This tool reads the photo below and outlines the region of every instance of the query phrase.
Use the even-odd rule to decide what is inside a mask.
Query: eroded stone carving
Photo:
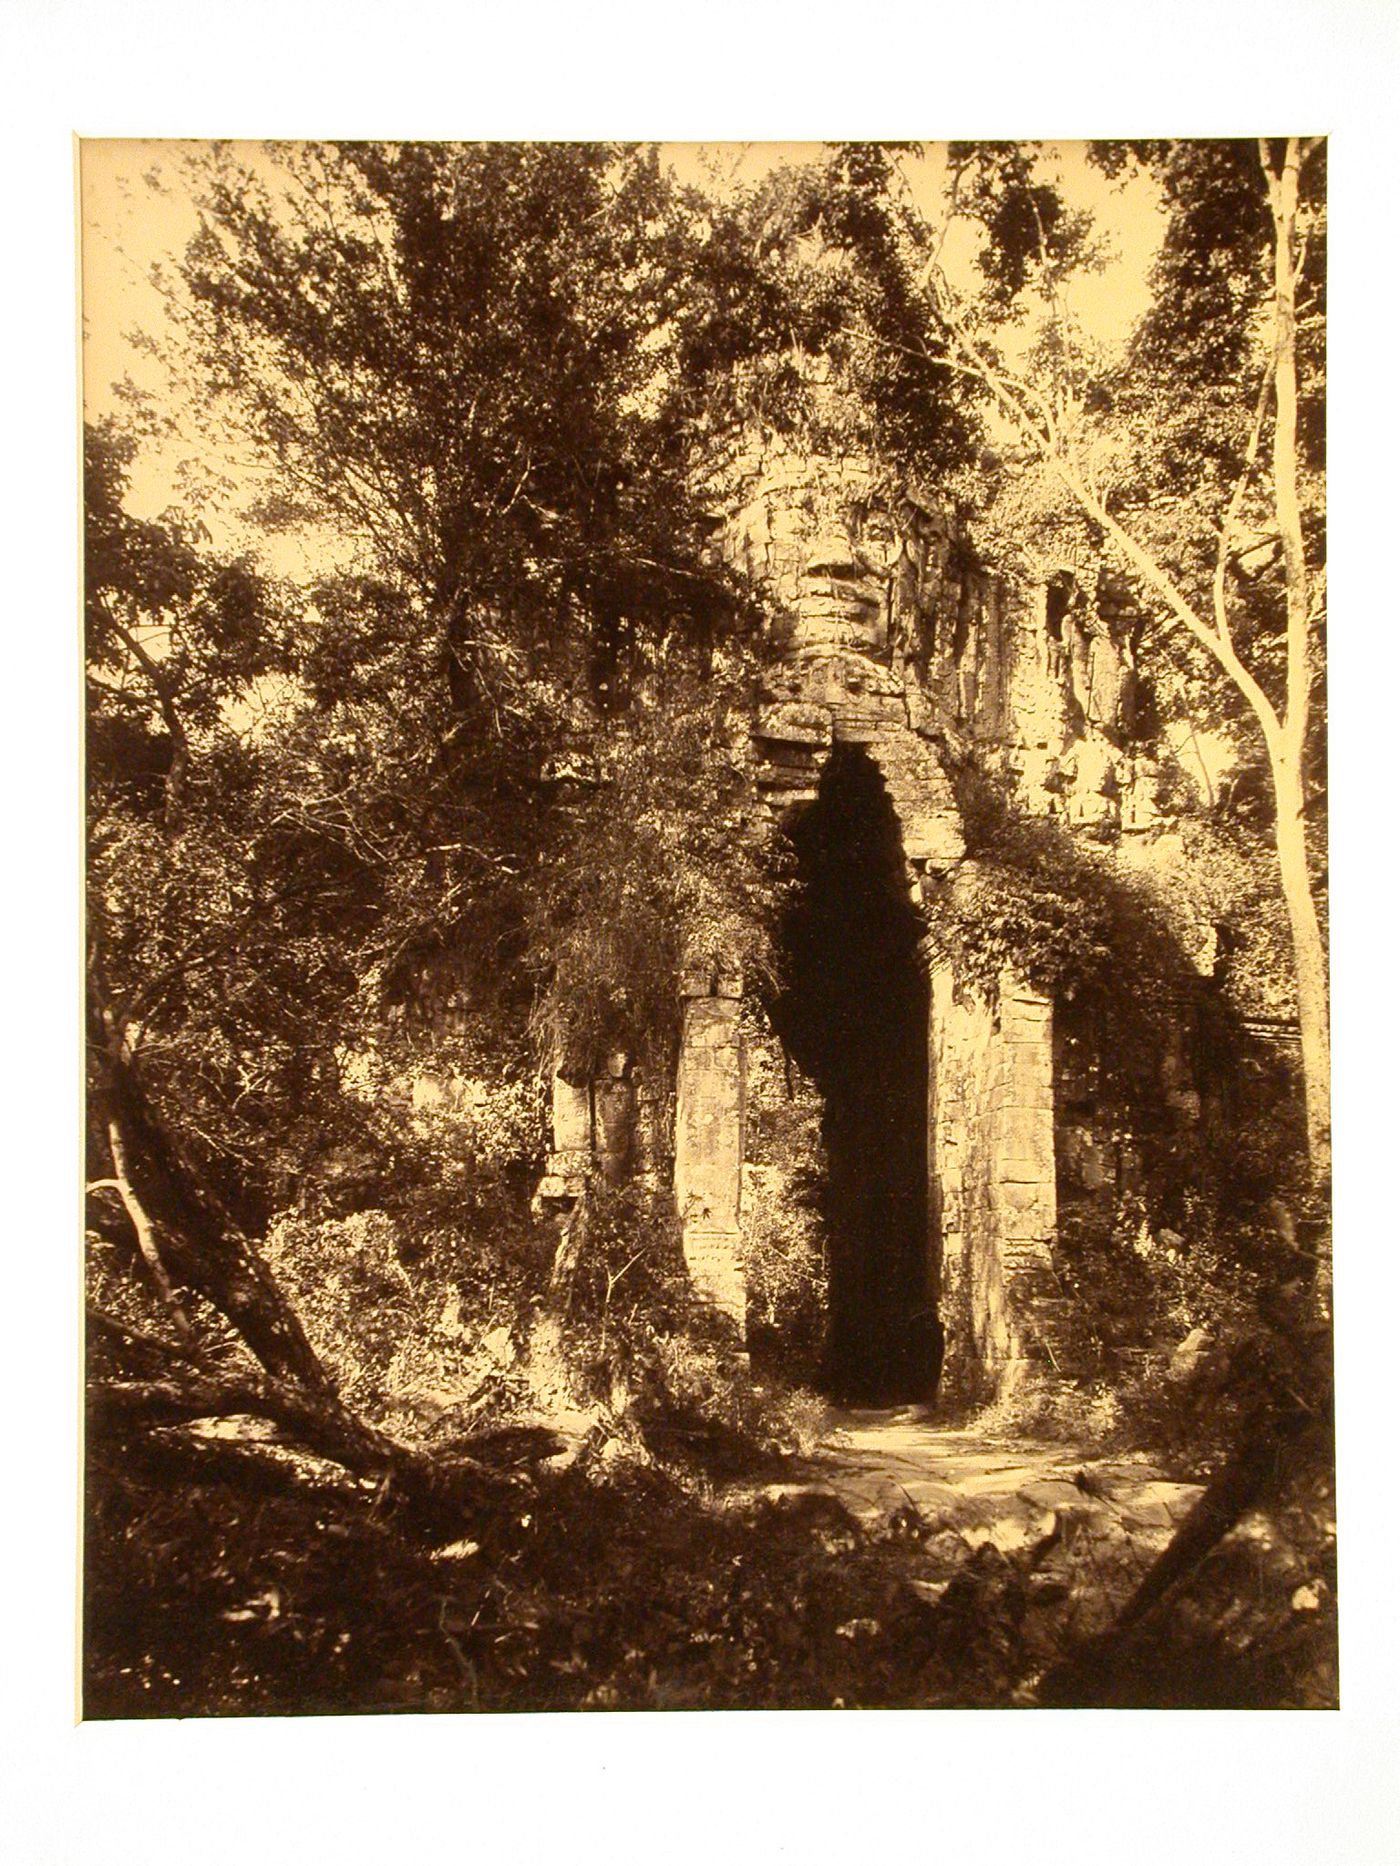
[[[706,988],[684,999],[677,1080],[674,1185],[686,1262],[695,1290],[734,1322],[742,1337],[744,1331],[746,1296],[741,1257],[740,1218],[744,1132],[744,1071],[740,1011],[741,979],[689,980]]]
[[[824,769],[839,747],[859,747],[877,767],[898,824],[911,899],[922,905],[925,879],[956,877],[967,855],[952,774],[965,763],[1009,779],[1024,810],[1055,816],[1095,839],[1155,847],[1167,825],[1161,767],[1132,752],[1134,608],[1127,587],[1080,563],[1047,565],[1040,579],[1009,586],[980,566],[951,516],[922,488],[892,493],[866,462],[755,446],[733,454],[715,487],[714,556],[758,580],[780,656],[752,728],[756,790],[769,825],[787,824],[816,800]],[[988,994],[962,988],[949,967],[930,958],[928,1053],[929,1278],[947,1334],[946,1383],[982,1398],[1059,1365],[1060,1297],[1051,1269],[1057,1219],[1055,1006],[1011,972]],[[740,1028],[741,980],[702,966],[685,978],[675,1100],[673,1182],[687,1265],[696,1289],[743,1330],[746,1303],[740,1227],[744,1161],[744,1059]],[[554,1082],[554,1147],[540,1199],[567,1208],[595,1170],[610,1178],[657,1167],[667,1148],[654,1129],[661,1096],[622,1067],[582,1090]],[[1124,1148],[1106,1149],[1090,1118],[1068,1116],[1060,1151],[1081,1184],[1099,1189],[1131,1174]],[[1170,1085],[1178,1120],[1194,1119],[1191,1085]]]

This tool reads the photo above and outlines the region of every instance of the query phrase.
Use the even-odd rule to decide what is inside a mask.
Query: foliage
[[[1296,990],[1286,917],[1273,853],[1245,812],[1245,804],[1237,789],[1213,814],[1185,817],[1180,827],[1192,885],[1203,912],[1219,929],[1223,945],[1216,974],[1227,1002],[1242,1016],[1288,1018],[1296,1013]],[[1319,887],[1319,905],[1326,910],[1325,880]]]
[[[687,479],[706,383],[770,342],[760,259],[732,228],[730,271],[711,215],[663,179],[653,152],[603,147],[305,147],[244,159],[221,148],[196,161],[202,230],[166,283],[180,311],[179,362],[210,434],[242,433],[277,493],[254,516],[275,532],[297,524],[335,533],[349,567],[327,572],[295,612],[245,577],[229,621],[199,592],[222,583],[179,521],[137,525],[121,511],[130,442],[94,435],[88,564],[94,655],[113,659],[107,610],[169,640],[135,705],[138,721],[177,709],[189,741],[178,836],[139,787],[162,757],[133,736],[132,704],[110,681],[95,692],[92,741],[95,943],[114,1017],[140,1044],[157,1103],[200,1163],[259,1227],[285,1191],[347,1154],[384,1173],[394,1148],[362,1098],[343,1093],[335,1050],[382,1041],[387,1017],[427,996],[461,1005],[514,1063],[530,1024],[545,1058],[583,1073],[617,1045],[662,1064],[674,1043],[679,966],[719,956],[763,973],[768,882],[742,826],[747,797],[737,718],[755,673],[743,593],[707,561],[709,526]],[[274,671],[282,682],[274,709],[252,710]]]
[[[157,520],[135,520],[124,507],[127,479],[137,452],[137,438],[110,419],[85,429],[84,470],[85,619],[89,685],[89,752],[97,807],[112,802],[153,813],[161,800],[172,819],[178,815],[190,734],[217,726],[221,708],[258,679],[284,670],[289,650],[288,622],[267,579],[257,572],[250,557],[216,558],[201,520],[176,507]]]
[[[475,1241],[459,1231],[435,1230],[411,1239],[385,1212],[358,1211],[344,1218],[315,1220],[289,1213],[276,1218],[266,1239],[266,1258],[294,1303],[320,1358],[333,1370],[343,1400],[377,1422],[418,1435],[449,1425],[459,1433],[493,1415],[507,1399],[505,1375],[516,1359],[511,1333],[525,1306],[529,1263],[511,1255],[499,1233]]]
[[[531,909],[530,958],[540,982],[534,1023],[541,1055],[576,1080],[598,1072],[610,1050],[627,1050],[661,1081],[673,1076],[679,1029],[681,974],[688,969],[738,971],[760,982],[771,973],[772,927],[781,887],[762,834],[755,830],[750,745],[742,697],[752,691],[753,667],[726,655],[704,674],[665,664],[637,697],[634,714],[610,733],[586,782],[564,812]]]
[[[571,1472],[436,1556],[372,1514],[370,1499],[320,1490],[252,1499],[203,1479],[197,1512],[155,1485],[139,1464],[94,1471],[95,1527],[103,1558],[90,1564],[88,1715],[237,1714],[299,1710],[818,1707],[927,1701],[919,1677],[928,1649],[923,1610],[898,1576],[903,1549],[866,1540],[836,1505],[818,1514],[768,1505],[744,1513],[712,1511],[663,1473],[620,1465],[602,1481]],[[144,1526],[140,1538],[122,1537],[118,1524],[135,1516]]]
[[[820,1181],[813,1167],[787,1174],[782,1169],[755,1165],[745,1174],[742,1222],[745,1277],[750,1307],[748,1328],[752,1349],[789,1370],[812,1373],[818,1364],[826,1313],[826,1274]]]
[[[629,1459],[549,1477],[448,1543],[426,1544],[379,1508],[370,1488],[339,1487],[318,1474],[260,1490],[249,1472],[148,1446],[119,1461],[93,1455],[87,1607],[88,1717],[327,1711],[1007,1706],[1037,1701],[1035,1681],[1049,1673],[1063,1703],[1098,1701],[1099,1684],[1065,1694],[1061,1663],[1081,1653],[1083,1627],[1103,1627],[1142,1574],[1142,1557],[1119,1528],[1112,1540],[1090,1527],[1010,1557],[906,1511],[885,1526],[860,1526],[828,1495],[735,1496],[722,1511],[677,1474]],[[1226,1543],[1130,1646],[1138,1669],[1118,1678],[1118,1702],[1275,1706],[1335,1702],[1335,1510],[1323,1475],[1309,1459],[1281,1472],[1256,1535]]]
[[[1175,1193],[1169,1225],[1150,1186],[1105,1202],[1067,1202],[1061,1210],[1054,1255],[1054,1277],[1065,1302],[1057,1336],[1069,1363],[1079,1370],[1074,1384],[1036,1401],[1021,1424],[1071,1436],[1090,1433],[1096,1441],[1167,1449],[1199,1472],[1216,1468],[1258,1422],[1286,1404],[1304,1403],[1323,1414],[1330,1404],[1330,1335],[1322,1264],[1298,1238],[1326,1239],[1302,1186],[1287,1207],[1276,1195],[1277,1180],[1241,1184],[1229,1139],[1219,1146],[1193,1159]]]
[[[1285,710],[1284,589],[1278,526],[1268,474],[1256,469],[1270,457],[1272,409],[1260,387],[1272,364],[1269,330],[1273,229],[1259,146],[1253,139],[1089,144],[1089,159],[1115,178],[1130,172],[1149,178],[1161,193],[1165,234],[1151,275],[1152,302],[1129,342],[1113,355],[1086,342],[1058,294],[1068,272],[1094,262],[1075,239],[1042,258],[1024,226],[1065,211],[1023,146],[967,146],[979,184],[956,202],[988,231],[979,262],[1014,288],[1020,308],[1039,297],[1049,320],[1021,375],[1058,425],[1048,450],[1026,446],[1028,428],[996,446],[999,471],[976,500],[975,530],[989,551],[1092,563],[1105,559],[1129,579],[1142,607],[1138,658],[1164,718],[1227,726],[1244,746],[1252,745],[1257,724],[1243,692],[1205,647],[1162,607],[1161,594],[1121,552],[1058,469],[1059,456],[1080,464],[1086,484],[1203,615],[1208,615],[1225,514],[1243,474],[1242,500],[1228,520],[1226,589],[1232,641],[1280,714]],[[1319,579],[1325,554],[1322,504],[1327,157],[1321,144],[1308,152],[1301,174],[1298,329],[1300,493],[1309,563]],[[1313,703],[1324,717],[1325,690],[1321,675],[1326,616],[1313,615]],[[1309,744],[1309,788],[1317,801],[1326,793],[1320,730]],[[968,303],[968,329],[994,329],[1004,310]]]
[[[940,317],[912,277],[910,221],[894,204],[900,199],[899,144],[837,143],[810,164],[779,167],[740,204],[738,214],[757,234],[759,252],[772,255],[784,288],[795,352],[781,396],[770,394],[762,405],[762,417],[778,432],[799,435],[819,453],[867,453],[896,475],[934,480],[975,458],[976,434],[966,388],[945,370],[950,347]],[[804,352],[819,367],[795,367]]]
[[[740,1220],[746,1286],[749,1294],[748,1337],[756,1362],[770,1361],[791,1376],[812,1377],[820,1363],[826,1319],[825,1229],[821,1208],[821,1103],[816,1091],[777,1044],[760,1013],[751,1017],[746,1034],[746,1158]]]
[[[929,276],[959,357],[1014,436],[1013,447],[1054,482],[1066,506],[1097,529],[1114,564],[1134,587],[1153,626],[1141,638],[1149,648],[1163,628],[1203,655],[1226,714],[1242,719],[1266,757],[1274,802],[1275,845],[1294,953],[1311,1171],[1320,1185],[1330,1174],[1330,1057],[1326,958],[1308,843],[1321,754],[1321,648],[1325,615],[1320,434],[1322,383],[1320,251],[1325,242],[1325,142],[1297,137],[1258,140],[1247,163],[1245,145],[1223,142],[1140,144],[1132,153],[1164,190],[1169,228],[1154,279],[1156,301],[1121,372],[1087,369],[1060,306],[1027,370],[1012,367],[970,307],[962,309],[933,252]],[[1110,171],[1127,160],[1124,145],[1100,153]],[[1029,175],[1011,173],[1004,182],[1012,197],[1026,190]],[[1052,306],[1051,261],[1041,256]]]
[[[619,1047],[662,1078],[673,1068],[681,973],[725,966],[768,993],[785,873],[755,827],[746,721],[765,674],[753,595],[713,561],[713,515],[694,488],[745,423],[936,476],[974,458],[973,401],[943,310],[918,284],[929,250],[897,196],[893,150],[846,144],[720,204],[673,186],[653,151],[614,145],[372,145],[215,149],[196,162],[200,233],[166,276],[192,408],[209,438],[252,446],[257,498],[238,550],[217,552],[193,507],[138,521],[129,508],[135,429],[88,434],[89,902],[95,1086],[117,1055],[140,1083],[154,1134],[208,1205],[262,1240],[267,1259],[345,1403],[420,1449],[510,1423],[530,1399],[529,1344],[557,1318],[577,1399],[599,1424],[576,1468],[469,1520],[453,1553],[425,1542],[378,1481],[343,1478],[267,1433],[164,1425],[93,1444],[88,1647],[96,1711],[1004,1702],[1026,1670],[1027,1573],[987,1561],[940,1618],[906,1587],[893,1550],[834,1512],[703,1508],[708,1485],[813,1446],[826,1420],[814,1396],[754,1379],[725,1327],[693,1301],[670,1203],[645,1185],[589,1188],[578,1261],[560,1294],[558,1233],[527,1210],[543,1151],[542,1073],[588,1078]],[[1176,938],[1107,859],[966,780],[971,864],[933,903],[934,936],[974,986],[1011,963],[1060,996],[1112,1004],[1120,1075],[1141,1086],[1179,966]],[[1198,583],[1209,535],[1190,517],[1153,531],[1164,490],[1185,503],[1225,486],[1241,452],[1235,354],[1215,341],[1226,317],[1252,312],[1251,222],[1215,261],[1220,156],[1139,151],[1177,192],[1157,311],[1124,378],[1082,405],[1126,502]],[[1157,1360],[1126,1394],[1138,1430],[1174,1430],[1159,1359],[1175,1329],[1205,1327],[1229,1379],[1183,1385],[1201,1442],[1317,1368],[1288,1352],[1262,1220],[1192,1187],[1201,1207],[1175,1246],[1139,1214],[1061,1238],[1087,1354],[1105,1362],[1144,1313]],[[148,1278],[101,1093],[93,1096],[90,1292],[115,1370],[247,1367],[248,1350],[207,1301],[190,1299],[180,1342]],[[823,1268],[811,1197],[795,1163],[813,1151],[811,1107],[783,1119],[775,1093],[745,1234],[756,1317],[800,1368],[819,1327]],[[966,154],[964,204],[988,225],[986,311],[1003,325],[1024,288],[1091,258],[1084,229],[1011,146]],[[1278,566],[1264,544],[1231,560],[1243,629],[1270,693],[1278,683]],[[318,578],[294,590],[268,574],[271,546],[295,536],[333,541]],[[1317,350],[1303,339],[1309,541],[1318,543]],[[1171,411],[1169,299],[1182,287],[1192,404]],[[1277,1167],[1257,1126],[1231,1157],[1256,1192]],[[1084,383],[1092,358],[1046,345],[1033,367]],[[1221,894],[1248,907],[1222,835]],[[1320,291],[1320,222],[1304,275]]]
[[[1015,142],[979,143],[953,141],[948,145],[953,210],[980,224],[985,234],[975,259],[984,279],[983,296],[985,313],[1001,321],[1022,315],[1022,296],[1031,287],[1049,302],[1070,275],[1098,260],[1089,214],[1071,211],[1053,185],[1037,176],[1035,146]]]
[[[931,938],[951,957],[963,979],[989,991],[1004,968],[1012,968],[1049,993],[1068,995],[1114,989],[1116,980],[1132,980],[1131,991],[1140,999],[1171,979],[1182,963],[1175,939],[1153,896],[1115,866],[1111,852],[1085,843],[1054,818],[1030,815],[1015,804],[1007,785],[969,766],[958,774],[957,785],[969,860],[968,871],[934,893],[928,903]]]
[[[568,1353],[584,1394],[621,1412],[658,1376],[662,1344],[701,1319],[684,1265],[674,1201],[643,1183],[633,1182],[614,1189],[598,1183],[590,1192],[584,1246],[569,1294],[565,1328]]]

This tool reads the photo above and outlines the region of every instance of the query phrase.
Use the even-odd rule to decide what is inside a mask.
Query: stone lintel
[[[757,741],[763,746],[763,763],[757,768],[762,772],[802,774],[819,768],[821,754],[825,753],[826,745],[768,738]]]
[[[892,733],[908,731],[904,705],[901,696],[863,693],[846,699],[836,698],[831,701],[833,739],[839,743],[861,742],[870,743],[870,735],[887,741]]]
[[[866,747],[873,745],[882,736],[886,729],[885,723],[875,719],[864,720],[847,717],[838,719],[834,726],[834,740],[838,744]]]
[[[784,745],[822,749],[832,743],[832,719],[826,706],[795,701],[780,704],[764,709],[759,716],[754,729],[754,737]]]
[[[780,818],[789,810],[815,802],[817,795],[817,788],[815,783],[809,786],[779,790],[775,789],[767,791],[764,798],[765,805],[775,818]]]
[[[755,785],[768,802],[776,795],[811,792],[815,796],[819,777],[814,763],[810,768],[768,765],[757,767],[754,776]]]

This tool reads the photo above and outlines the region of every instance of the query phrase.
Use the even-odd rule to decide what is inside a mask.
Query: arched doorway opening
[[[784,986],[773,1008],[773,1023],[797,1066],[814,1081],[823,1099],[822,1132],[826,1158],[821,1203],[827,1238],[828,1319],[824,1379],[834,1396],[851,1403],[886,1405],[931,1400],[936,1389],[942,1355],[932,1268],[928,1187],[928,975],[920,949],[924,923],[909,894],[899,823],[876,764],[859,746],[837,745],[823,770],[816,798],[788,830],[796,857],[797,885],[783,921]]]

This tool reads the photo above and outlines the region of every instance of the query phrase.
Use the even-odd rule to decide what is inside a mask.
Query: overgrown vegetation
[[[974,387],[947,372],[951,333],[920,286],[890,150],[846,146],[721,202],[677,186],[652,150],[612,146],[308,146],[196,159],[197,234],[163,279],[177,324],[166,353],[206,447],[246,445],[256,462],[237,548],[216,548],[192,496],[158,516],[134,516],[142,444],[170,437],[167,412],[129,396],[126,417],[90,426],[87,469],[89,1102],[87,1708],[93,1716],[331,1710],[1026,1703],[1083,1642],[1056,1602],[1084,1595],[1091,1552],[1032,1550],[924,1566],[938,1527],[908,1516],[861,1528],[837,1506],[783,1492],[828,1425],[817,1396],[829,1268],[818,1184],[820,1099],[757,1023],[746,1222],[752,1363],[690,1290],[661,1150],[622,1186],[605,1175],[542,1203],[548,1080],[588,1085],[612,1064],[673,1081],[683,976],[742,974],[751,1012],[776,998],[788,866],[756,813],[748,727],[769,659],[758,592],[717,562],[705,484],[738,429],[877,454],[895,478],[965,468],[977,453]],[[1077,1423],[1219,1466],[1233,1520],[1280,1494],[1298,1511],[1299,1587],[1332,1572],[1318,1498],[1330,1402],[1320,1238],[1280,1159],[1286,1121],[1223,1106],[1203,1150],[1164,1103],[1158,1063],[1192,966],[1187,933],[1100,848],[1020,813],[969,765],[960,782],[970,861],[928,901],[930,932],[972,990],[1011,966],[1111,1029],[1104,1093],[1141,1137],[1142,1185],[1066,1219],[1058,1254],[1088,1373]],[[1293,1702],[1325,1697],[1326,1612],[1283,1639],[1260,1583],[1263,1661],[1209,1649],[1199,1702]],[[1279,970],[1258,938],[1238,944],[1204,1016],[1202,1043],[1238,1060],[1240,1003]],[[1030,257],[1024,172],[1013,163],[983,203],[1004,251],[988,287],[1007,311]],[[1231,829],[1197,824],[1224,923],[1270,922]],[[325,546],[314,578],[278,575],[278,545]],[[1308,1448],[1302,1489],[1275,1482],[1284,1451]]]

